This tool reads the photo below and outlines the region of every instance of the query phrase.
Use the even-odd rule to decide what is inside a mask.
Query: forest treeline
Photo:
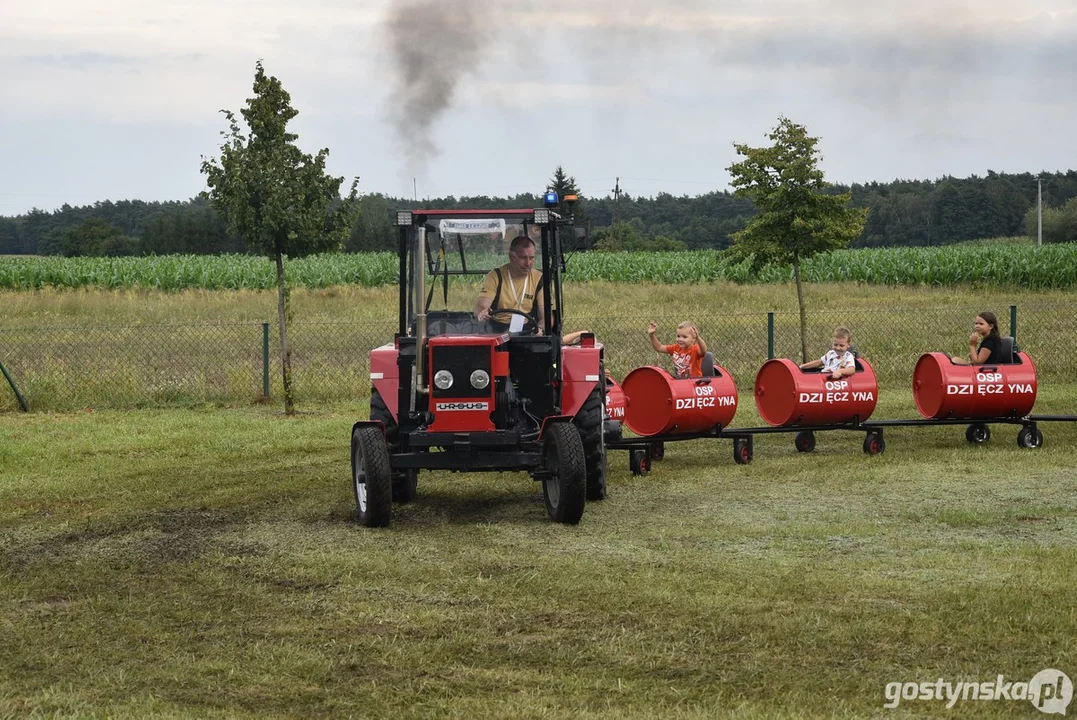
[[[989,173],[983,177],[906,180],[832,187],[834,192],[851,192],[853,206],[869,208],[867,223],[853,247],[936,246],[989,237],[1036,235],[1037,175]],[[136,200],[102,201],[90,206],[68,206],[50,212],[37,209],[16,217],[0,217],[0,255],[32,254],[78,256],[101,256],[240,253],[247,251],[242,239],[231,236],[207,201],[197,197],[189,201],[147,202]],[[588,228],[595,248],[614,250],[674,250],[729,247],[731,234],[743,228],[756,210],[751,202],[724,191],[689,197],[663,193],[653,197],[636,197],[628,193],[592,199],[584,188],[577,209],[577,223]],[[346,251],[394,250],[395,240],[391,222],[393,210],[435,206],[445,209],[539,207],[541,195],[428,198],[419,202],[372,193],[359,198],[360,215],[347,243]],[[1044,242],[1077,242],[1077,170],[1042,176]]]

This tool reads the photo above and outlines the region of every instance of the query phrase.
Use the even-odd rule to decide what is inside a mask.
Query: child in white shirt
[[[835,379],[855,374],[855,358],[849,350],[851,339],[851,333],[847,328],[840,326],[834,329],[832,340],[832,348],[820,359],[801,364],[800,368],[805,370],[821,367],[823,373],[828,374]]]

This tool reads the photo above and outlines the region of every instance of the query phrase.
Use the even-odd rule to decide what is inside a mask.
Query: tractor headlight
[[[534,209],[533,219],[535,225],[548,225],[550,222],[550,210],[546,208]]]
[[[413,216],[411,211],[397,211],[396,216],[396,226],[407,227],[413,225]]]
[[[446,390],[452,387],[454,380],[452,373],[447,370],[438,370],[434,376],[434,383],[435,387],[441,390]]]
[[[480,390],[487,388],[490,381],[490,376],[485,370],[479,369],[472,372],[470,378],[470,382],[473,388]]]

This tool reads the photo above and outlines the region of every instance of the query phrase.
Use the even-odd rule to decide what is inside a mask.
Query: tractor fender
[[[593,347],[565,346],[562,350],[562,395],[561,402],[562,412],[569,417],[575,417],[600,381],[604,351],[600,344]]]
[[[391,343],[374,349],[370,354],[370,374],[372,387],[377,390],[393,418],[399,420],[399,394],[400,384],[398,360],[399,352]]]
[[[549,416],[543,419],[539,436],[540,440],[545,438],[547,428],[554,424],[561,423],[572,422],[573,417],[569,415],[558,415],[554,416]]]
[[[362,420],[354,423],[352,427],[352,434],[357,429],[361,427],[377,427],[382,433],[384,437],[385,433],[385,427],[382,422],[374,420]]]

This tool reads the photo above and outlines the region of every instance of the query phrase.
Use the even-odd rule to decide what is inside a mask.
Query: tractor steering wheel
[[[531,315],[515,309],[502,308],[495,311],[491,311],[491,316],[495,313],[507,313],[520,316],[526,319],[520,331],[514,334],[519,335],[534,335],[537,331],[537,324],[535,320]]]

